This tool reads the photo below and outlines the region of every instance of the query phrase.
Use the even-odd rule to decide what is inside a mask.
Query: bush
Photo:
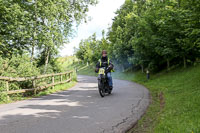
[[[5,93],[0,93],[0,103],[3,102],[7,102],[8,101],[7,94]]]
[[[30,62],[30,58],[26,55],[22,55],[24,56],[12,56],[12,58],[11,59],[5,58],[1,58],[0,56],[0,76],[15,77],[23,77],[34,76],[40,74],[39,69],[34,65],[34,61],[33,63]]]
[[[34,62],[32,63],[31,64],[30,59],[27,54],[22,56],[12,56],[12,58],[8,59],[9,58],[4,58],[0,57],[0,76],[13,77],[26,77],[33,76],[41,74],[40,73],[39,69],[33,64],[35,64]],[[28,88],[32,86],[32,82],[30,81],[25,81],[27,82],[23,82],[19,83],[13,82],[9,84],[9,89],[12,90],[16,90],[20,88]],[[0,84],[0,91],[5,91],[5,84],[6,83],[2,82]]]

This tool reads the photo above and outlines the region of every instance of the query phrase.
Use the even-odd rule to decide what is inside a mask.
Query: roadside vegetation
[[[168,72],[164,71],[151,75],[151,79],[147,81],[145,75],[137,72],[132,80],[144,85],[149,89],[152,97],[152,101],[146,113],[142,119],[138,123],[129,133],[141,133],[145,132],[154,133],[167,133],[172,132],[181,133],[185,132],[192,133],[198,133],[200,130],[200,122],[198,118],[200,117],[200,112],[197,110],[200,110],[199,101],[200,95],[200,64],[195,66],[191,66],[187,69],[181,68],[177,68]]]
[[[200,124],[199,120],[200,116],[200,107],[198,102],[200,97],[200,68],[199,64],[200,60],[200,0],[153,0],[149,1],[139,0],[125,0],[124,4],[116,11],[116,15],[111,26],[108,30],[107,34],[102,30],[102,38],[99,40],[95,33],[91,36],[81,41],[75,52],[76,57],[62,57],[58,58],[58,52],[69,39],[72,36],[74,23],[80,24],[82,22],[87,20],[86,14],[88,10],[89,5],[94,5],[98,2],[95,0],[70,1],[66,0],[48,1],[40,0],[16,1],[0,0],[0,76],[15,77],[26,77],[44,74],[55,73],[71,70],[78,70],[78,74],[90,75],[95,76],[94,69],[96,63],[101,56],[101,50],[107,50],[110,58],[114,63],[116,71],[113,75],[116,78],[133,81],[144,85],[150,90],[152,98],[152,102],[143,118],[138,123],[130,132],[154,132],[158,133],[173,132],[179,133],[186,132],[200,132]],[[28,98],[35,96],[30,94],[23,95],[19,94],[11,96],[10,99],[1,92],[5,91],[5,83],[0,80],[0,103],[5,103]],[[53,89],[49,89],[36,95],[37,96],[44,95],[73,86],[76,82],[72,82],[66,86],[62,85],[58,86]],[[23,84],[14,83],[9,86],[11,90],[17,90],[23,87],[29,87],[32,83],[30,82]],[[145,70],[150,71],[150,80],[146,79]]]
[[[57,85],[54,87],[50,87],[42,91],[40,91],[36,94],[32,93],[34,92],[29,92],[22,94],[16,94],[8,95],[5,93],[0,93],[0,104],[9,103],[21,100],[30,99],[28,98],[38,97],[43,95],[47,95],[56,92],[69,89],[70,88],[76,84],[77,80],[77,76],[72,66],[74,61],[78,60],[75,57],[71,56],[67,57],[59,57],[56,59],[57,63],[57,65],[61,71],[58,72],[64,72],[73,70],[74,72],[72,76],[72,81],[68,83],[60,84],[62,85]],[[40,75],[39,68],[36,67],[33,69],[34,66],[30,63],[28,56],[23,56],[25,57],[14,57],[10,60],[0,60],[2,62],[2,66],[7,63],[9,63],[7,70],[10,70],[8,71],[3,71],[2,76],[14,77],[18,77],[20,74],[20,77],[27,77],[31,76]],[[30,88],[30,84],[32,87],[32,83],[30,82],[25,82],[21,83],[10,83],[9,87],[11,91],[12,90],[16,90],[29,86]],[[42,79],[42,84],[45,84],[51,82],[51,79],[46,78],[48,79]],[[2,87],[2,91],[4,90],[5,92],[5,87],[4,89],[5,84],[2,80],[1,83]],[[54,82],[59,82],[60,80],[60,78],[59,77],[55,77],[54,80]],[[51,68],[49,73],[54,73],[54,72]],[[20,60],[20,62],[16,62],[16,60]],[[11,71],[14,73],[9,73]]]
[[[182,65],[185,68],[190,65],[192,65],[200,60],[200,25],[199,21],[200,15],[200,1],[176,0],[150,0],[152,1],[125,0],[124,4],[116,11],[116,16],[114,17],[112,25],[108,28],[108,32],[106,35],[104,30],[102,33],[102,38],[98,40],[95,33],[91,36],[81,41],[77,50],[76,48],[76,54],[77,58],[84,62],[89,64],[97,62],[101,55],[101,50],[107,50],[109,57],[113,62],[117,68],[123,71],[130,68],[133,69],[140,69],[144,72],[146,70],[157,72],[167,69],[169,71],[173,67]]]
[[[7,77],[17,78],[18,77],[28,77],[47,74],[65,72],[71,69],[65,67],[61,64],[59,64],[58,52],[64,45],[64,44],[69,42],[69,38],[73,36],[74,24],[78,25],[82,22],[86,22],[88,20],[87,15],[89,5],[94,5],[98,2],[96,0],[78,1],[58,0],[54,1],[34,0],[16,1],[0,0],[0,67],[0,76]],[[10,101],[5,93],[6,89],[4,80],[0,80],[0,103],[4,103],[15,100],[20,99],[27,98],[20,94],[10,96]],[[32,84],[32,82],[26,82],[20,83],[14,82],[9,85],[9,90],[18,90],[22,88],[29,88]]]

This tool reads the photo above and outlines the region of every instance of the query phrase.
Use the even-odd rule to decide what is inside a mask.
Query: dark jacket
[[[109,60],[109,65],[108,62],[108,57],[102,57],[101,60],[101,66],[100,65],[100,61],[98,61],[97,65],[96,63],[96,68],[95,72],[99,72],[98,71],[100,67],[105,67],[109,69],[108,70],[107,72],[111,72],[111,71],[114,67],[114,65],[113,65],[111,60]]]

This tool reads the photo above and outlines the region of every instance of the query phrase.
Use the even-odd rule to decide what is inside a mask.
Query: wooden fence
[[[37,76],[29,77],[16,78],[8,77],[4,77],[0,76],[0,81],[6,82],[5,83],[5,91],[8,94],[25,93],[26,92],[34,92],[36,94],[37,91],[44,90],[45,88],[52,87],[54,88],[55,85],[66,83],[71,81],[72,79],[73,70],[68,72],[52,74],[41,75]],[[9,88],[10,83],[17,82],[25,82],[27,81],[31,81],[32,83],[32,88],[28,88],[15,90],[10,90],[10,86]],[[37,81],[42,81],[40,80],[45,79],[49,80],[49,77],[51,82],[50,83],[46,82],[42,82],[46,84],[42,85],[41,84],[41,83]],[[59,81],[55,80],[55,78],[59,79]]]

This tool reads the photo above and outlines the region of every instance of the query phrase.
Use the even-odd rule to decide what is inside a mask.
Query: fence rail
[[[73,71],[68,71],[68,72],[52,74],[41,75],[37,76],[29,77],[21,77],[17,78],[9,77],[4,77],[0,76],[0,81],[6,82],[5,83],[5,90],[4,92],[8,94],[24,93],[27,92],[34,92],[36,95],[37,91],[39,91],[45,89],[49,87],[53,87],[59,84],[61,84],[69,82],[73,79],[72,78]],[[9,88],[9,84],[13,82],[24,82],[26,81],[32,81],[32,88],[28,88],[16,90],[10,90]],[[45,82],[45,85],[40,85],[36,82],[42,79],[48,78],[50,77],[51,79],[51,83],[49,84]],[[59,75],[59,80],[60,81],[56,82],[55,77],[58,77]]]

